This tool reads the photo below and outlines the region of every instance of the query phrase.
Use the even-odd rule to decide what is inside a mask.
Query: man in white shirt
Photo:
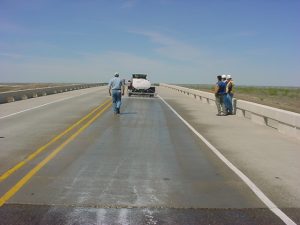
[[[120,114],[121,100],[121,96],[124,95],[124,84],[123,80],[119,78],[119,73],[115,73],[114,78],[113,78],[110,80],[108,85],[109,89],[109,95],[112,96],[113,108],[114,113],[116,114]]]

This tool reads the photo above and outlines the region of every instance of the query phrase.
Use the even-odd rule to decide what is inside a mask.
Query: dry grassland
[[[294,112],[300,113],[300,87],[273,87],[243,86],[236,86],[235,91],[234,98],[249,101],[277,108]],[[179,85],[182,86],[199,90],[213,93],[214,85],[188,84]]]

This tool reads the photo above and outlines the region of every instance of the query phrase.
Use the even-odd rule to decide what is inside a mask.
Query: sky
[[[237,85],[282,86],[300,86],[300,0],[107,0],[0,0],[0,82],[31,82],[72,83],[107,82],[117,71],[124,79],[129,79],[132,73],[147,73],[150,81],[177,84],[212,84],[216,82],[216,76],[220,74],[230,74]]]

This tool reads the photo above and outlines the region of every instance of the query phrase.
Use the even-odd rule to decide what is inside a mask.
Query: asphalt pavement
[[[234,173],[158,98],[124,97],[120,115],[113,115],[106,88],[99,88],[79,96],[5,118],[0,119],[1,131],[0,171],[4,174],[16,165],[20,165],[0,181],[0,197],[4,204],[0,208],[0,224],[156,224],[284,224],[277,216],[272,213],[238,176]],[[243,164],[256,157],[256,152],[236,155],[237,148],[221,144],[226,140],[221,134],[223,127],[218,128],[213,115],[214,109],[185,96],[177,96],[167,89],[159,89],[159,94],[210,140],[222,152],[248,175],[261,185],[263,176],[251,167],[251,163]],[[297,201],[278,200],[274,190],[274,201],[281,203],[286,213],[299,223]],[[236,121],[241,124],[243,133],[246,125],[251,128],[252,124],[234,117],[221,118],[216,119],[231,120],[221,124],[226,125]],[[291,146],[286,152],[298,152],[293,147],[296,142],[280,136],[280,140],[284,140]],[[34,154],[41,149],[30,161],[26,156]],[[293,190],[289,182],[285,190]],[[6,111],[5,107],[0,106],[0,113]],[[256,169],[261,165],[261,160],[257,160]],[[266,188],[262,185],[263,190],[271,190],[272,187]],[[232,133],[228,132],[227,138],[231,138]],[[298,197],[296,192],[288,194]],[[256,146],[262,141],[257,140]]]

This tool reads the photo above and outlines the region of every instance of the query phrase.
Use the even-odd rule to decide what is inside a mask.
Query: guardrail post
[[[7,104],[8,103],[16,101],[15,100],[13,96],[8,96],[6,99]]]
[[[267,125],[266,118],[264,116],[253,113],[251,113],[251,120],[255,123],[262,125]]]
[[[279,122],[278,126],[278,130],[280,133],[287,134],[291,136],[297,137],[297,131],[296,127],[291,126],[287,124],[285,124],[281,122]]]
[[[239,109],[236,108],[235,110],[235,114],[240,117],[245,117],[245,110]]]
[[[21,100],[25,100],[28,99],[28,96],[24,94],[24,95],[21,96]]]
[[[233,98],[232,102],[233,108],[233,113],[235,116],[236,112],[237,99]]]

